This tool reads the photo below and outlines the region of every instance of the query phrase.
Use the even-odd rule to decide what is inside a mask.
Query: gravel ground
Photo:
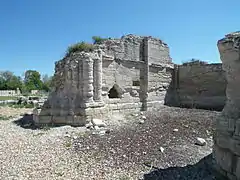
[[[94,134],[90,131],[82,127],[76,128],[67,126],[51,128],[35,129],[27,126],[21,127],[19,121],[16,123],[16,119],[0,121],[0,179],[5,180],[52,179],[66,179],[86,180],[90,179],[107,180],[128,180],[133,179],[158,180],[182,180],[186,179],[191,180],[207,180],[214,179],[211,168],[212,159],[211,155],[212,139],[212,124],[219,113],[212,111],[164,107],[161,110],[143,113],[146,118],[144,124],[139,124],[139,120],[142,115],[116,116],[110,121],[105,122],[110,129],[110,133],[102,135]],[[197,136],[203,138],[207,141],[207,146],[198,146],[194,144]],[[0,109],[0,116],[6,110]],[[173,130],[178,128],[178,132]]]

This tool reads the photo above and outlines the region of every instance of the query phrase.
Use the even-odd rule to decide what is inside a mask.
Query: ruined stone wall
[[[106,104],[112,104],[110,108],[114,110],[127,109],[135,108],[131,105],[128,107],[127,103],[137,103],[136,106],[140,109],[141,105],[139,98],[139,90],[140,90],[139,86],[135,87],[134,85],[133,87],[133,81],[139,81],[140,79],[140,75],[141,63],[132,61],[133,62],[127,61],[123,61],[119,60],[115,61],[111,61],[103,61],[103,99]],[[117,91],[117,97],[109,97],[109,94],[111,89],[113,89]],[[124,102],[127,105],[123,105]]]
[[[167,66],[161,65],[163,66],[157,65],[151,65],[149,68],[149,72],[148,91],[148,100],[151,101],[164,101],[164,99],[166,95],[167,90],[171,82],[172,78],[172,73],[173,67],[171,66]]]
[[[236,32],[227,35],[222,39],[218,41],[218,47],[220,55],[226,75],[227,83],[226,94],[227,100],[223,110],[221,116],[218,117],[215,129],[216,129],[214,136],[214,143],[213,154],[216,161],[216,170],[225,177],[223,179],[237,180],[240,179],[240,123],[240,93],[239,89],[240,77],[240,32]]]
[[[112,107],[117,110],[122,109],[140,109],[145,110],[149,107],[153,106],[153,101],[159,103],[163,103],[166,90],[171,80],[171,68],[173,67],[169,53],[169,49],[167,45],[160,40],[149,37],[144,37],[129,35],[116,40],[110,40],[104,43],[104,48],[102,47],[105,57],[103,60],[103,100],[108,104],[113,104]],[[121,95],[121,98],[108,98],[108,92],[115,86]]]
[[[81,125],[85,123],[87,119],[91,118],[92,110],[91,112],[91,107],[97,108],[99,111],[98,115],[101,116],[104,112],[100,113],[101,109],[98,108],[103,106],[102,97],[102,55],[101,51],[94,51],[96,52],[88,53],[82,52],[74,53],[67,57],[57,62],[55,66],[54,83],[54,88],[47,100],[41,109],[34,112],[34,119],[35,123],[48,123],[61,124]]]
[[[157,65],[164,64],[170,64],[172,63],[172,59],[171,59],[169,50],[168,45],[161,41],[161,40],[153,38],[149,38],[148,43],[148,47],[149,53],[148,51],[149,59],[149,64],[159,64]]]
[[[115,59],[125,60],[136,61],[144,61],[144,50],[147,46],[148,52],[149,64],[172,64],[172,60],[169,54],[169,49],[168,45],[159,39],[151,37],[138,36],[130,34],[130,35],[123,36],[122,38],[118,39],[112,39],[104,41],[104,43],[97,46],[100,48],[104,51],[106,55],[113,57]]]
[[[226,85],[226,80],[224,71],[222,68],[222,64],[200,64],[202,63],[192,64],[191,63],[184,65],[176,65],[174,71],[171,86],[168,91],[167,100],[166,104],[184,107],[188,107],[208,109],[222,110],[225,104],[226,97],[225,93]]]
[[[86,123],[86,119],[107,116],[114,111],[118,111],[124,113],[128,113],[132,111],[146,110],[150,107],[155,107],[163,104],[164,92],[171,81],[170,69],[172,64],[167,45],[160,40],[149,37],[145,37],[129,35],[118,39],[108,40],[99,45],[95,45],[96,49],[92,52],[78,52],[72,53],[63,59],[57,62],[55,66],[54,84],[54,88],[48,99],[44,104],[41,110],[35,110],[34,115],[34,119],[35,123],[52,123],[57,124],[61,123],[65,124],[78,125]]]

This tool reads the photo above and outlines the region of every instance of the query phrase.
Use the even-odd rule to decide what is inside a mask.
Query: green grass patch
[[[18,97],[14,96],[0,96],[0,101],[11,100],[17,100]]]
[[[66,56],[68,56],[72,53],[85,51],[83,52],[92,52],[94,49],[94,45],[92,44],[87,43],[82,41],[82,42],[74,44],[68,47],[66,54]]]
[[[7,117],[9,116],[4,116],[0,115],[0,120],[8,120],[12,118],[12,116]]]
[[[10,106],[8,107],[17,108],[27,108],[31,109],[35,107],[34,106],[33,104],[11,104],[7,106]]]

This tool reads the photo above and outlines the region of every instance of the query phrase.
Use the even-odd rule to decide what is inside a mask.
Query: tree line
[[[41,75],[40,72],[39,72],[35,70],[27,70],[24,74],[24,76],[23,77],[19,76],[16,76],[13,72],[9,71],[0,71],[0,90],[17,90],[18,87],[22,93],[29,92],[32,90],[42,90],[48,92],[49,92],[52,86],[52,76],[45,75]]]

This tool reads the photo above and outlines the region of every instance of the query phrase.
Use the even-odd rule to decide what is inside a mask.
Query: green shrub
[[[201,60],[200,60],[192,58],[193,59],[183,62],[183,65],[195,65],[193,64],[204,65],[209,63]]]
[[[34,108],[34,105],[32,104],[11,104],[13,105],[9,105],[9,107],[16,108]]]
[[[34,104],[27,104],[26,103],[25,108],[34,108]]]
[[[90,52],[94,50],[94,45],[92,44],[87,43],[82,41],[82,42],[74,44],[68,47],[67,51],[66,56],[69,56],[71,53],[84,51],[86,52]]]
[[[103,42],[103,41],[107,40],[107,38],[103,38],[99,36],[93,36],[92,39],[93,39],[93,43],[96,44],[102,44]]]
[[[11,118],[9,117],[0,115],[0,120],[9,120]]]

